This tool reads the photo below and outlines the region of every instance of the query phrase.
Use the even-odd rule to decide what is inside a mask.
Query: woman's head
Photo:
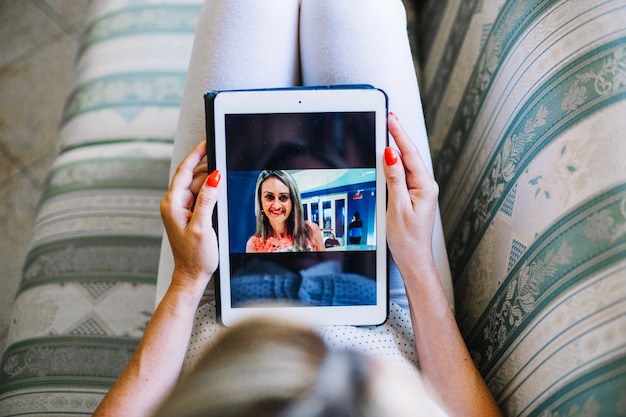
[[[305,327],[290,323],[276,322],[261,318],[248,321],[228,329],[207,352],[194,371],[178,386],[160,415],[195,416],[278,416],[296,398],[303,395],[314,382],[318,370],[327,352],[327,348],[317,334]]]
[[[392,415],[401,416],[444,416],[432,411],[437,409],[425,395],[423,386],[390,366],[357,352],[329,350],[317,333],[308,327],[296,323],[271,319],[257,318],[239,324],[227,330],[206,353],[193,372],[181,381],[156,416],[197,417],[201,416],[228,417],[258,416],[263,417],[368,417]]]
[[[283,223],[287,222],[291,215],[293,206],[290,188],[277,177],[271,175],[261,183],[259,191],[260,207],[262,213],[269,221],[271,225]]]
[[[304,220],[300,191],[295,180],[288,172],[281,170],[264,170],[259,175],[256,182],[255,201],[256,227],[256,235],[264,239],[277,232],[272,224],[284,224],[286,233],[293,237],[295,245],[301,250],[306,250],[306,238],[302,239],[301,236],[308,236]]]

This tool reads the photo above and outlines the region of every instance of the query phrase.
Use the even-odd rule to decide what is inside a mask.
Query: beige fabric
[[[441,193],[442,216],[455,289],[457,317],[472,354],[507,416],[623,415],[626,357],[626,245],[626,148],[623,138],[626,127],[626,1],[513,1],[487,0],[466,2],[450,1],[431,6],[425,19],[441,22],[434,34],[423,33],[428,57],[422,70],[425,110]]]

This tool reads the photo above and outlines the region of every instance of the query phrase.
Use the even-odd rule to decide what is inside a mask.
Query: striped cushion
[[[67,101],[60,131],[61,153],[49,172],[42,194],[34,229],[34,237],[24,266],[21,284],[15,302],[13,319],[0,369],[0,415],[90,415],[129,359],[153,311],[158,261],[163,230],[158,207],[167,186],[173,140],[196,21],[202,0],[185,1],[131,2],[119,1],[93,1],[86,25],[87,29],[77,59],[76,84]]]
[[[473,357],[507,416],[626,416],[626,141],[626,1],[436,0],[431,1],[427,11],[422,40],[422,87],[427,123],[435,156],[436,175],[441,186],[442,215],[453,275],[458,320]]]

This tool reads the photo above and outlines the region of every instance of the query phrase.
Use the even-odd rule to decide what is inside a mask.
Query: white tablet
[[[382,168],[383,152],[387,142],[387,97],[380,89],[360,85],[304,88],[209,92],[205,95],[209,169],[217,168],[222,174],[221,194],[217,203],[217,231],[219,247],[219,269],[215,276],[218,317],[227,326],[246,318],[267,314],[300,319],[315,325],[377,325],[386,321],[388,310],[388,259],[385,228],[386,186]]]

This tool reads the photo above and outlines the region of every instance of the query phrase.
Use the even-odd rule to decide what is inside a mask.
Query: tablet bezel
[[[382,164],[384,148],[388,145],[387,114],[387,97],[383,91],[369,86],[341,86],[337,87],[318,87],[254,90],[220,91],[207,93],[207,133],[208,149],[213,146],[214,153],[213,157],[214,167],[222,173],[221,191],[216,207],[218,221],[216,227],[220,250],[219,259],[219,273],[215,274],[216,302],[219,320],[228,327],[244,319],[264,315],[293,318],[314,325],[378,325],[384,323],[388,315],[389,301],[388,253],[387,249],[385,217],[386,209],[386,186]],[[376,225],[376,305],[326,306],[265,305],[240,307],[232,307],[230,281],[230,247],[228,226],[229,204],[227,197],[229,184],[227,179],[229,170],[226,164],[226,115],[240,114],[319,113],[330,112],[374,112],[376,137],[375,143],[376,195],[375,211]]]

